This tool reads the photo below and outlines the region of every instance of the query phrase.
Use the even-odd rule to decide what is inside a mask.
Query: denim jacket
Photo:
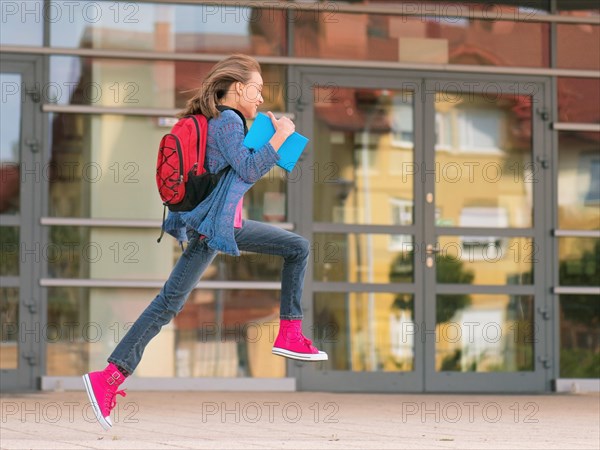
[[[245,124],[240,116],[233,110],[225,110],[217,117],[210,119],[208,123],[206,156],[210,173],[216,173],[229,166],[230,170],[226,171],[215,188],[208,197],[191,211],[183,212],[169,212],[164,225],[164,231],[182,242],[187,241],[187,230],[192,229],[205,236],[208,247],[238,257],[240,253],[234,238],[234,219],[236,207],[243,196],[258,180],[272,168],[279,159],[279,155],[269,143],[258,149],[249,149],[243,145]]]

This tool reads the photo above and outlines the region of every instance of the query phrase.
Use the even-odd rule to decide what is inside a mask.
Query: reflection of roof
[[[354,106],[346,106],[341,103],[329,105],[325,107],[316,107],[315,112],[317,116],[328,125],[330,129],[341,131],[362,131],[365,127],[367,118],[363,110],[359,110]],[[371,120],[369,130],[376,132],[389,132],[390,128],[386,114],[376,113]]]
[[[368,127],[369,131],[380,132],[390,132],[390,127],[388,110],[390,98],[388,91],[378,90],[349,88],[336,86],[332,89],[330,85],[318,88],[314,91],[315,103],[315,113],[318,118],[327,124],[330,129],[342,131],[359,131]]]
[[[479,65],[503,66],[507,65],[505,60],[504,62],[500,56],[489,50],[470,43],[463,43],[450,50],[449,59],[456,64],[472,64],[471,60],[473,60]]]

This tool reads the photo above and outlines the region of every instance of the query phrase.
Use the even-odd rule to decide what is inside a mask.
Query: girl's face
[[[234,87],[236,94],[237,108],[246,118],[251,119],[256,116],[258,108],[264,101],[262,96],[263,82],[261,75],[257,72],[252,72],[249,81],[245,83],[238,82],[234,83]]]

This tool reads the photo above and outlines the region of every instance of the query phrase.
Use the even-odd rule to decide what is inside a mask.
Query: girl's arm
[[[279,159],[279,156],[271,143],[267,143],[262,147],[252,151],[243,145],[244,138],[245,138],[242,121],[233,111],[224,111],[218,119],[219,123],[216,124],[215,137],[217,147],[225,159],[244,181],[248,183],[255,183],[274,166]]]

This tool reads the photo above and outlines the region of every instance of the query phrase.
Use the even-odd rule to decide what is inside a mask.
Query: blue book
[[[287,138],[279,149],[278,154],[280,158],[277,165],[287,171],[291,172],[308,142],[308,138],[296,132],[295,132]],[[245,138],[243,143],[246,147],[256,149],[260,148],[269,142],[269,141],[275,133],[275,129],[270,119],[266,114],[258,113],[254,120],[252,125]]]

